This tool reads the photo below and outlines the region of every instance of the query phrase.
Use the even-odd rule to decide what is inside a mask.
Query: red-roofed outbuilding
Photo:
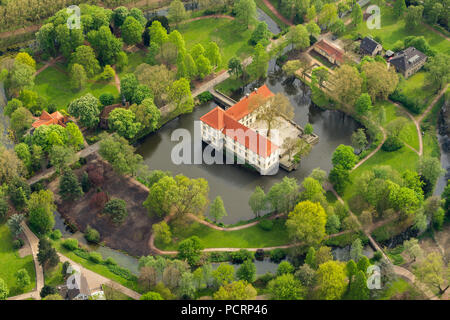
[[[51,114],[44,110],[41,115],[36,121],[32,123],[32,128],[37,128],[41,126],[42,125],[53,125],[51,124],[60,125],[64,127],[65,127],[67,122],[68,122],[68,117],[63,115],[58,111],[55,112]]]

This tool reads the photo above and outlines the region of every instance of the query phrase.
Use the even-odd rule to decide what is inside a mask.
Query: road
[[[100,290],[102,284],[106,284],[112,286],[117,290],[134,299],[139,301],[140,294],[120,284],[81,266],[62,254],[58,253],[61,262],[68,261],[71,265],[76,267],[86,278],[90,291],[92,292]],[[31,248],[36,272],[36,286],[34,290],[28,293],[8,298],[8,300],[23,300],[31,298],[36,300],[40,300],[40,292],[45,284],[43,270],[37,258],[39,242],[39,240],[24,222],[22,222],[25,236]]]

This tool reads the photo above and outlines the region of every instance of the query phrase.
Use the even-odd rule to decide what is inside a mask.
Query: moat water
[[[169,122],[155,133],[148,136],[137,148],[137,152],[142,155],[146,164],[152,169],[167,170],[175,174],[182,174],[192,178],[204,178],[208,181],[210,189],[209,199],[213,199],[217,196],[222,196],[228,215],[221,220],[228,225],[243,220],[252,219],[254,216],[248,204],[248,200],[256,186],[261,186],[266,193],[274,183],[278,182],[285,176],[298,178],[299,183],[310,174],[313,169],[318,167],[329,172],[331,168],[331,156],[338,144],[351,144],[351,135],[360,125],[354,119],[339,111],[323,110],[315,106],[310,99],[310,89],[298,80],[288,81],[276,65],[272,62],[270,68],[269,76],[266,83],[272,92],[276,93],[281,92],[289,98],[295,110],[294,121],[303,127],[309,122],[313,125],[314,131],[319,136],[320,140],[312,149],[309,155],[302,159],[300,167],[296,170],[290,173],[280,169],[276,175],[270,176],[262,176],[258,173],[237,165],[174,164],[171,159],[172,149],[179,141],[171,141],[172,132],[177,129],[184,128],[194,135],[194,122],[207,112],[216,107],[216,103],[212,102],[196,107],[192,113],[181,116]],[[234,95],[234,98],[238,99],[263,83],[253,83]]]

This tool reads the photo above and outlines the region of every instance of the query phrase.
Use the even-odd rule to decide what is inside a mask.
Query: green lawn
[[[119,77],[121,77],[125,74],[128,73],[133,73],[135,70],[137,66],[145,62],[146,53],[142,51],[139,51],[131,53],[127,53],[128,59],[128,65],[122,70],[118,73]]]
[[[387,289],[385,291],[383,296],[380,300],[389,300],[393,298],[394,296],[399,295],[406,292],[410,292],[410,299],[419,299],[420,297],[420,293],[406,280],[402,278],[398,278],[398,279],[391,283]]]
[[[216,86],[215,89],[226,95],[230,95],[235,91],[244,86],[245,86],[245,82],[241,79],[239,78],[235,79],[234,76],[227,79]]]
[[[118,98],[118,91],[112,81],[108,83],[102,82],[94,82],[88,81],[85,88],[81,91],[75,92],[70,88],[70,80],[67,74],[64,73],[54,67],[49,67],[38,75],[35,80],[35,85],[34,90],[41,96],[47,99],[51,103],[56,104],[58,109],[65,109],[72,100],[88,93],[92,94],[98,98],[103,93],[109,92]]]
[[[106,300],[134,300],[134,299],[115,289],[111,287],[104,284],[102,286],[105,296]]]
[[[84,259],[72,252],[64,248],[61,244],[61,240],[55,241],[52,240],[53,245],[57,251],[61,253],[75,262],[90,270],[103,276],[119,283],[133,290],[137,290],[137,283],[126,279],[110,271],[106,265],[101,264],[97,264],[89,260]]]
[[[232,57],[237,56],[242,60],[249,56],[252,51],[252,46],[248,44],[252,31],[243,27],[235,22],[228,19],[218,18],[209,18],[207,19],[197,20],[182,24],[178,28],[179,31],[183,36],[185,40],[187,49],[191,49],[195,44],[200,43],[205,46],[210,41],[215,41],[221,50],[222,56],[222,65],[219,67],[222,69],[227,67],[228,62]]]
[[[438,115],[444,103],[445,99],[445,95],[443,95],[434,106],[429,114],[422,120],[421,125],[421,130],[425,133],[423,137],[424,150],[424,156],[429,156],[436,157],[440,158],[440,148],[438,140],[436,134],[436,130]],[[450,88],[446,91],[450,92]]]
[[[14,296],[31,291],[35,288],[36,284],[35,275],[35,269],[32,255],[29,255],[21,259],[18,254],[18,250],[15,250],[12,245],[13,238],[6,224],[0,225],[0,276],[6,283],[9,289],[9,296]],[[26,287],[23,291],[19,290],[16,286],[16,280],[15,273],[22,268],[26,269],[30,277],[31,281],[30,285]]]
[[[420,25],[419,25],[417,29],[412,31],[405,29],[405,20],[395,17],[392,8],[387,6],[381,6],[381,29],[368,29],[367,25],[364,21],[356,28],[348,26],[347,35],[353,32],[359,33],[364,36],[369,35],[380,37],[384,49],[392,49],[393,45],[399,40],[403,41],[408,36],[424,36],[432,48],[439,52],[450,54],[450,43],[444,38],[430,30]]]
[[[435,95],[435,88],[428,88],[425,83],[426,72],[422,71],[417,73],[409,78],[405,80],[401,80],[398,86],[398,90],[405,95],[418,101],[420,110],[424,110],[425,108]]]
[[[343,195],[343,199],[348,202],[356,192],[356,185],[354,184],[355,180],[365,171],[370,170],[375,166],[380,165],[389,165],[394,169],[401,173],[408,169],[414,171],[415,171],[419,158],[418,154],[405,146],[400,149],[394,152],[386,152],[380,149],[375,155],[368,160],[355,170],[351,172],[350,177],[352,183],[349,184],[344,191]]]
[[[161,249],[168,250],[176,250],[178,243],[182,240],[194,235],[200,238],[206,248],[261,248],[273,246],[285,245],[289,242],[284,219],[278,219],[274,221],[273,229],[269,231],[262,230],[258,225],[248,228],[236,231],[221,231],[213,229],[198,223],[193,223],[187,228],[181,230],[177,227],[177,232],[172,235],[176,238],[178,242],[168,245],[164,245],[160,243],[156,243],[156,246]]]
[[[64,278],[62,274],[62,265],[61,261],[58,265],[53,268],[49,270],[45,270],[44,272],[45,284],[51,286],[55,286],[60,285],[64,283]]]
[[[406,119],[407,123],[400,133],[400,138],[406,143],[418,151],[419,149],[419,140],[416,127],[414,123],[402,110],[392,103],[388,101],[385,101],[377,103],[371,112],[376,119],[377,112],[380,112],[380,106],[384,107],[386,115],[386,121],[381,125],[385,128],[387,128],[388,124],[397,118],[402,117]]]

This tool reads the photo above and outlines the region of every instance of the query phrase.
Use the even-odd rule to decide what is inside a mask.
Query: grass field
[[[252,31],[251,29],[246,29],[234,21],[222,18],[209,18],[207,19],[197,20],[182,24],[178,28],[179,32],[183,35],[188,50],[198,43],[205,45],[210,41],[215,41],[221,50],[222,56],[222,63],[219,69],[223,69],[227,67],[228,62],[232,57],[237,56],[242,60],[249,56],[252,51],[252,46],[247,42],[250,38]]]
[[[103,286],[102,284],[102,288],[104,292],[106,300],[134,300],[134,299],[115,289],[110,286],[108,286],[104,284]]]
[[[226,95],[230,96],[233,92],[244,86],[245,86],[245,82],[241,79],[239,78],[235,79],[234,76],[227,79],[216,86],[215,89]]]
[[[62,274],[62,265],[61,261],[58,265],[53,268],[49,270],[45,270],[44,272],[45,284],[51,286],[55,286],[60,285],[64,283],[64,278]]]
[[[348,185],[344,191],[343,195],[343,199],[348,202],[356,193],[356,189],[357,187],[354,182],[365,171],[370,170],[374,167],[378,165],[388,165],[402,174],[407,169],[415,171],[419,158],[418,154],[405,146],[400,149],[394,152],[386,152],[380,149],[376,154],[364,163],[359,167],[350,173],[350,178],[352,182]]]
[[[18,251],[13,248],[13,239],[8,227],[4,224],[0,226],[0,277],[5,281],[7,286],[9,289],[9,296],[14,296],[31,291],[35,288],[36,284],[35,275],[35,270],[32,255],[29,255],[23,258],[19,258]],[[16,272],[22,268],[26,269],[32,282],[22,291],[16,287],[16,278],[15,276]]]
[[[371,113],[376,117],[377,112],[380,112],[381,106],[384,107],[386,114],[386,121],[381,125],[385,128],[387,128],[389,123],[399,117],[404,117],[407,121],[407,123],[400,133],[399,138],[418,151],[419,149],[419,140],[416,128],[414,122],[400,109],[395,105],[387,101],[383,101],[376,104]]]
[[[403,293],[408,292],[410,293],[410,299],[417,299],[421,298],[420,295],[415,287],[406,280],[402,278],[398,278],[398,279],[391,283],[389,287],[390,288],[387,288],[381,300],[389,300],[393,298],[394,296],[399,295]]]
[[[142,51],[138,51],[131,53],[127,53],[128,59],[128,64],[124,69],[119,72],[118,73],[119,77],[127,73],[133,73],[138,65],[139,65],[145,62],[146,53]]]
[[[64,248],[61,244],[61,240],[55,241],[52,240],[54,246],[56,250],[72,260],[77,263],[81,265],[85,268],[93,271],[107,278],[115,281],[135,291],[137,287],[137,282],[130,281],[116,274],[111,272],[106,265],[101,264],[97,264],[89,260],[84,259],[72,252]]]
[[[118,97],[118,91],[112,81],[108,83],[102,82],[94,82],[88,81],[85,88],[81,91],[75,92],[70,88],[70,81],[69,76],[58,69],[54,67],[50,67],[43,71],[36,77],[34,90],[41,96],[47,99],[51,103],[55,103],[58,109],[65,109],[72,100],[88,93],[92,94],[98,98],[103,93],[107,92],[112,94],[116,97]],[[61,68],[61,64],[60,66],[57,68]]]
[[[420,110],[424,110],[425,108],[435,95],[435,88],[428,88],[425,82],[426,72],[422,71],[417,73],[409,78],[405,80],[401,80],[398,86],[398,90],[405,95],[418,101]]]
[[[176,250],[179,242],[191,236],[195,235],[199,237],[206,248],[261,248],[288,244],[289,242],[284,219],[276,219],[274,223],[272,230],[266,231],[261,228],[257,225],[252,227],[236,231],[221,231],[213,229],[198,223],[193,223],[187,228],[180,230],[180,227],[172,236],[177,239],[178,242],[166,245],[156,242],[156,246],[161,249],[168,250]]]
[[[424,36],[432,48],[439,52],[450,54],[450,42],[444,38],[430,30],[420,25],[414,30],[410,31],[405,28],[405,20],[394,17],[393,8],[386,6],[381,6],[381,25],[380,29],[369,29],[364,21],[357,28],[349,27],[346,33],[348,35],[353,32],[359,33],[364,36],[369,35],[380,37],[384,49],[391,49],[398,40],[403,41],[408,36],[414,35],[415,36]]]

